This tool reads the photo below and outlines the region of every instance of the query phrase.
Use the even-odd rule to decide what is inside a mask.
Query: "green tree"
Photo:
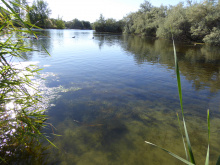
[[[211,2],[207,1],[202,2],[204,3],[196,3],[187,9],[187,16],[189,21],[191,25],[190,31],[192,36],[192,38],[194,41],[198,41],[202,42],[204,37],[212,32],[213,28],[215,28],[219,29],[220,27],[220,13],[219,15],[220,8],[218,4],[214,5],[212,1]]]
[[[71,29],[83,29],[83,25],[81,21],[75,18],[75,20],[74,18],[71,25]]]
[[[77,19],[72,19],[74,20],[65,22],[65,24],[66,28],[71,29],[92,29],[92,27],[89,21],[83,21],[85,20],[81,21]]]
[[[63,20],[62,21],[62,17],[61,19],[58,15],[58,17],[55,21],[56,28],[59,29],[65,29],[65,24]]]
[[[117,21],[115,19],[111,18],[105,20],[104,16],[101,13],[98,21],[94,22],[93,27],[97,32],[107,32],[118,33],[122,33],[123,31],[124,26],[124,22],[123,20]]]
[[[49,17],[50,13],[51,15],[51,10],[49,9],[48,4],[46,1],[42,0],[36,0],[38,1],[34,1],[32,5],[28,14],[28,16],[30,23],[40,27],[47,28],[47,25],[46,21]]]
[[[218,28],[214,27],[210,33],[211,34],[206,35],[203,39],[204,42],[212,45],[220,45],[220,28]]]
[[[144,3],[143,2],[140,6],[140,10],[138,10],[142,12],[146,12],[149,11],[147,12],[151,11],[152,7],[153,9],[153,6],[150,2],[145,0]]]
[[[92,29],[91,25],[89,21],[81,21],[83,26],[83,29]]]
[[[175,40],[190,41],[203,42],[216,45],[220,45],[219,39],[218,38],[220,30],[220,13],[219,15],[220,7],[220,1],[212,0],[206,0],[199,3],[195,2],[194,4],[191,0],[187,0],[187,4],[185,7],[182,2],[174,6],[164,6],[156,7],[152,6],[149,2],[145,0],[140,6],[140,8],[137,12],[131,13],[123,19],[125,23],[124,30],[125,33],[132,33],[147,36],[155,36],[159,38],[164,38],[171,39],[173,34]]]
[[[157,30],[157,37],[164,38],[172,39],[172,34],[174,37],[174,39],[179,40],[189,40],[190,38],[190,24],[187,18],[186,11],[186,10],[183,5],[183,3],[180,3],[176,6],[172,7],[167,11],[167,15],[159,25],[159,27]]]
[[[104,32],[105,30],[105,25],[106,21],[103,15],[101,13],[100,16],[98,20],[97,19],[95,23],[94,21],[93,27],[94,25],[94,29],[98,32]]]
[[[65,22],[65,26],[67,29],[71,29],[71,27],[72,21],[65,21],[64,24]]]
[[[157,29],[158,28],[160,23],[164,21],[163,20],[166,16],[167,8],[164,6],[159,7],[161,8],[155,7],[154,7],[147,1],[144,2],[146,3],[141,4],[141,8],[138,12],[127,15],[124,19],[126,23],[125,26],[125,33],[134,33],[143,35],[148,36],[154,36],[155,38]]]

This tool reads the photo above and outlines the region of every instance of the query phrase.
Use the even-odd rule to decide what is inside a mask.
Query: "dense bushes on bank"
[[[81,21],[75,18],[76,19],[74,19],[71,21],[69,21],[65,22],[65,24],[66,28],[71,29],[92,29],[92,27],[89,21]]]
[[[95,23],[94,21],[93,28],[94,30],[95,28],[96,32],[108,32],[117,33],[121,33],[123,32],[124,22],[123,20],[119,21],[115,21],[117,20],[111,18],[109,19],[105,19],[101,13],[99,20],[98,19]]]
[[[205,0],[198,3],[191,0],[187,0],[186,3],[181,2],[174,6],[164,6],[156,7],[146,0],[140,5],[140,9],[136,12],[131,13],[126,16],[122,20],[118,21],[112,18],[106,19],[101,15],[97,21],[93,23],[93,29],[99,32],[125,33],[142,35],[143,36],[150,36],[160,38],[172,39],[172,34],[175,40],[197,42],[202,42],[214,45],[220,45],[220,1],[212,0]],[[15,2],[21,5],[27,6],[26,12],[21,12],[19,5],[13,5],[12,6],[14,10],[22,19],[30,23],[39,27],[46,28],[51,28],[62,29],[66,28],[71,29],[92,29],[92,26],[89,21],[81,21],[76,18],[71,21],[64,22],[61,18],[55,19],[50,19],[49,16],[51,12],[47,2],[43,0],[39,0],[33,1],[32,5],[29,6],[26,0],[12,0],[14,4]],[[15,22],[16,27],[21,25]]]
[[[154,37],[171,39],[173,33],[174,39],[179,40],[186,41],[203,42],[215,45],[220,45],[220,3],[213,1],[205,1],[198,3],[192,3],[191,1],[187,1],[187,5],[181,2],[175,6],[165,6],[155,7],[151,5],[149,1],[145,1],[144,3],[140,5],[140,9],[136,12],[128,14],[124,19],[125,23],[124,30],[125,33],[138,34],[146,36],[152,36]]]

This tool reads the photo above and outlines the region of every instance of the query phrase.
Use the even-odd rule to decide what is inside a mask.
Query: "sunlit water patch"
[[[59,98],[61,93],[64,93],[70,91],[76,91],[81,89],[79,87],[75,87],[69,88],[67,89],[60,85],[57,87],[53,87],[49,88],[46,84],[46,79],[50,79],[53,81],[59,81],[59,77],[55,74],[50,72],[45,72],[39,75],[37,74],[28,77],[31,79],[31,84],[30,86],[26,84],[22,84],[22,88],[28,93],[28,95],[35,97],[40,100],[37,104],[34,104],[24,110],[28,113],[32,111],[35,111],[45,113],[45,110],[52,106],[56,106],[51,102]],[[19,92],[15,93],[13,92],[15,91],[7,93],[6,100],[8,100],[4,105],[0,105],[3,110],[1,112],[1,118],[0,116],[1,121],[11,121],[7,124],[11,126],[11,130],[9,127],[7,130],[3,128],[0,128],[1,131],[3,131],[1,134],[1,141],[0,148],[1,148],[7,145],[8,138],[9,134],[10,136],[14,136],[14,133],[16,133],[16,129],[21,126],[21,125],[17,123],[16,118],[19,113],[23,107],[19,103],[15,102],[17,101],[17,95],[19,95],[19,97],[26,97],[24,93]],[[37,69],[39,69],[37,65],[40,63],[37,60],[36,62],[32,61],[33,62],[14,62],[11,64],[14,69],[22,71],[13,79],[16,80],[22,78],[23,78],[27,75],[30,75],[30,71],[23,69],[28,67],[32,70]],[[40,98],[34,95],[39,94]]]

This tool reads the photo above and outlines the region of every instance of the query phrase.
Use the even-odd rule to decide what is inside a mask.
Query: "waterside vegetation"
[[[29,6],[25,0],[12,0],[12,7],[17,14],[24,20],[38,27],[44,28],[61,29],[93,29],[98,32],[123,33],[141,35],[141,36],[150,37],[162,38],[171,40],[171,28],[173,33],[173,38],[177,41],[179,40],[185,42],[192,42],[196,44],[201,43],[205,43],[213,45],[220,45],[220,17],[219,13],[220,9],[220,1],[206,0],[199,2],[189,0],[185,2],[181,2],[174,6],[166,6],[162,5],[158,7],[153,6],[150,2],[146,0],[140,5],[140,9],[136,12],[129,13],[122,20],[116,20],[112,18],[105,19],[101,13],[100,16],[93,24],[88,21],[80,20],[76,18],[71,21],[63,21],[61,16],[56,19],[50,17],[51,11],[46,1],[40,0],[33,1],[32,5]],[[27,6],[27,12],[21,9],[20,5]]]
[[[177,41],[200,43],[205,43],[213,45],[220,45],[220,2],[205,0],[206,1],[196,2],[188,1],[184,4],[182,1],[175,6],[166,6],[162,5],[158,7],[153,6],[150,2],[145,0],[140,6],[140,9],[136,12],[131,13],[126,16],[121,20],[117,21],[110,19],[105,20],[102,14],[99,19],[94,23],[94,29],[99,32],[121,32],[130,34],[134,34],[146,37],[152,37],[168,39],[172,40],[171,29],[173,33],[173,38]]]
[[[47,117],[44,113],[45,109],[40,106],[41,98],[36,86],[31,79],[36,76],[37,76],[40,70],[37,66],[32,65],[22,66],[13,62],[16,58],[18,62],[22,57],[22,53],[33,51],[23,40],[25,38],[24,34],[32,35],[38,38],[30,29],[31,24],[24,23],[19,15],[13,9],[7,1],[1,0],[8,9],[1,7],[0,20],[0,38],[1,36],[0,45],[0,164],[12,164],[20,160],[19,162],[25,161],[27,163],[36,158],[36,154],[41,157],[46,147],[41,147],[42,139],[47,141],[53,145],[53,143],[41,133],[41,129],[50,125],[46,123]],[[14,22],[25,29],[22,30],[14,26]],[[37,147],[37,151],[33,149]]]
[[[0,76],[1,80],[0,84],[1,90],[1,105],[0,109],[1,115],[1,121],[0,125],[1,130],[0,135],[2,142],[0,146],[2,158],[0,156],[0,161],[3,163],[16,161],[16,159],[23,157],[20,155],[29,155],[26,153],[30,153],[28,160],[30,165],[31,159],[35,157],[42,154],[46,148],[41,147],[40,139],[45,139],[52,144],[49,140],[42,135],[40,131],[45,126],[46,116],[44,115],[44,111],[38,105],[41,99],[41,98],[30,79],[38,73],[39,69],[34,66],[28,66],[22,69],[16,68],[10,60],[14,58],[20,58],[22,52],[34,51],[26,46],[22,39],[24,38],[23,34],[29,33],[28,34],[37,36],[29,29],[30,26],[35,27],[31,23],[25,24],[16,12],[9,5],[9,11],[1,7],[1,36],[7,36],[7,39],[0,42],[1,46],[0,60],[1,64]],[[117,21],[110,19],[105,20],[101,14],[100,19],[104,22],[103,26],[96,25],[96,29],[99,26],[98,30],[108,32],[115,32],[117,29],[120,33],[123,31],[118,29],[125,26],[124,22],[119,26]],[[189,151],[191,159],[190,161],[194,164],[195,162],[192,153],[187,131],[185,125],[182,103],[182,98],[180,81],[180,77],[176,55],[175,46],[174,47],[175,58],[176,66],[176,70],[182,114],[185,133],[189,146]],[[65,25],[61,18],[59,18],[53,22],[52,18],[53,25],[57,23],[56,27],[63,28],[66,26]],[[14,26],[14,22],[19,26],[27,28],[29,30],[21,30]],[[210,129],[209,112],[208,115],[208,140],[210,133]],[[206,163],[207,165],[209,161],[209,145],[208,147]],[[32,89],[37,92],[33,94],[29,93],[27,87]],[[32,152],[32,148],[40,148],[37,153]],[[13,38],[14,32],[19,32],[15,39]],[[43,158],[39,161],[40,165],[44,161]],[[105,26],[106,22],[110,22],[107,27]],[[104,124],[96,124],[97,127]],[[172,25],[170,29],[174,29],[174,34],[175,30]],[[43,24],[40,24],[36,26],[43,26]],[[75,22],[81,22],[75,19]],[[2,1],[7,5],[7,3],[3,0]],[[191,162],[184,161],[188,164]],[[105,137],[109,137],[107,133]],[[76,26],[80,28],[83,26]],[[177,37],[176,39],[182,39]],[[77,124],[81,124],[79,121]]]
[[[66,29],[64,28],[71,29],[92,29],[91,25],[89,21],[81,21],[77,19],[76,18],[71,21],[64,21],[59,15],[56,19],[54,18],[50,18],[50,13],[51,15],[52,11],[49,7],[47,1],[43,0],[35,0],[30,4],[25,0],[12,0],[11,3],[12,8],[24,22],[29,23],[35,26],[36,27],[47,29]],[[16,24],[14,25],[16,26],[20,26],[22,25]],[[25,9],[24,11],[24,7],[25,5]]]
[[[206,1],[197,2],[187,1],[185,5],[181,2],[175,6],[166,6],[154,7],[150,2],[145,0],[145,2],[140,5],[140,9],[136,12],[128,14],[124,19],[125,23],[124,31],[125,33],[142,35],[143,36],[148,36],[155,37],[159,38],[172,39],[171,31],[172,29],[173,37],[174,39],[189,42],[203,42],[209,44],[216,45],[220,45],[220,14],[219,16],[220,8],[220,2],[205,0]]]
[[[124,22],[123,20],[117,21],[114,19],[113,18],[105,19],[103,15],[101,13],[99,19],[95,22],[94,22],[93,26],[93,30],[94,28],[96,32],[106,32],[117,33],[121,33],[123,32]]]

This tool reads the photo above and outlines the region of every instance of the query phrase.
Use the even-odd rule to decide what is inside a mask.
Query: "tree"
[[[191,32],[193,40],[202,42],[204,37],[212,32],[213,28],[215,28],[219,29],[220,27],[220,15],[219,13],[220,9],[219,5],[213,5],[213,2],[205,1],[203,3],[197,4],[197,3],[193,5],[187,9],[187,15],[188,19],[191,24],[190,32]],[[215,30],[214,30],[215,32],[217,31]]]
[[[22,10],[21,6],[26,6],[27,5],[27,1],[25,0],[13,0],[11,1],[12,7],[16,13],[17,13],[20,18],[24,19],[24,15],[25,16],[24,10]]]
[[[140,6],[140,10],[138,11],[145,12],[150,11],[153,7],[151,3],[150,2],[145,0],[144,3],[143,2]]]
[[[76,19],[74,19],[71,21],[69,21],[65,22],[65,24],[66,28],[71,29],[92,29],[91,25],[89,21],[81,21],[75,18]]]
[[[94,21],[94,25],[93,23],[94,26],[94,29],[98,32],[104,32],[105,30],[105,22],[106,22],[104,17],[101,13],[100,16],[98,20],[97,19],[95,23]]]
[[[36,0],[38,1],[34,1],[31,7],[31,9],[28,14],[29,19],[30,23],[31,23],[37,26],[45,28],[47,27],[46,21],[49,17],[50,13],[51,15],[51,10],[49,9],[48,4],[46,1],[42,0]]]
[[[58,17],[55,21],[56,28],[59,29],[65,29],[65,24],[63,20],[62,21],[62,17],[61,19],[58,15]]]
[[[83,29],[92,29],[91,25],[89,21],[81,21],[83,26]]]
[[[172,34],[175,40],[183,40],[185,41],[190,39],[190,24],[187,18],[186,14],[186,10],[183,6],[183,3],[180,3],[176,6],[172,7],[167,11],[167,15],[166,18],[162,21],[161,22],[158,29],[157,30],[157,37],[164,38],[172,39]]]
[[[101,13],[98,21],[94,22],[93,26],[96,31],[99,32],[107,32],[118,33],[122,33],[124,26],[124,22],[123,20],[117,21],[115,19],[111,18],[105,20],[105,19]]]
[[[138,12],[127,15],[124,19],[126,23],[125,26],[125,32],[128,33],[134,33],[143,35],[147,36],[151,36],[155,37],[156,35],[157,28],[158,28],[160,23],[164,21],[163,20],[166,16],[167,8],[164,6],[159,7],[161,8],[155,7],[154,7],[147,2],[146,3],[145,10],[139,10]],[[144,8],[143,6],[142,8]]]
[[[83,29],[83,26],[82,22],[75,18],[72,22],[72,27],[70,28],[75,29]]]
[[[166,6],[154,7],[149,2],[145,0],[145,2],[140,5],[140,8],[137,12],[131,13],[124,18],[125,23],[124,32],[127,33],[131,33],[148,36],[155,36],[159,38],[166,38],[171,39],[173,34],[175,40],[190,41],[203,42],[212,44],[216,45],[220,45],[220,40],[217,38],[220,34],[220,13],[219,15],[220,7],[220,0],[218,2],[218,4],[216,0],[205,0],[200,3],[194,2],[193,4],[192,0],[187,0],[187,4],[185,7],[182,2],[175,6],[171,6],[167,7]]]

